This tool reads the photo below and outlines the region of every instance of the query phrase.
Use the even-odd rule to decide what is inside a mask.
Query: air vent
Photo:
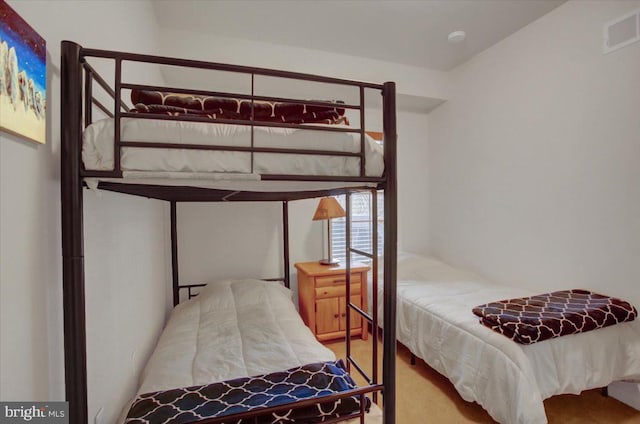
[[[606,54],[624,47],[640,40],[640,8],[634,11],[616,19],[608,22],[604,25],[604,30],[603,34],[604,38],[603,52]]]

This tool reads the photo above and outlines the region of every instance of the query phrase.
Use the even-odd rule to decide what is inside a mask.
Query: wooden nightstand
[[[298,273],[298,286],[300,315],[319,341],[345,337],[346,323],[346,274],[345,265],[332,266],[322,265],[316,262],[295,263]],[[360,263],[353,263],[351,269],[351,302],[367,312],[367,273],[370,267]],[[368,336],[367,326],[363,324],[364,320],[358,312],[351,310],[351,335],[361,334],[362,339],[366,340]]]

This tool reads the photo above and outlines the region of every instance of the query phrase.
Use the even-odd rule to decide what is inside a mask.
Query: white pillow
[[[455,281],[478,281],[482,279],[473,273],[455,268],[433,257],[407,252],[398,252],[397,265],[397,281],[438,281],[442,282]],[[379,281],[382,282],[384,270],[381,265],[379,268]],[[382,264],[382,258],[380,258],[380,264]]]

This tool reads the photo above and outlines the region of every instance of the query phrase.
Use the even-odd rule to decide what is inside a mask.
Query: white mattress
[[[397,338],[415,354],[451,381],[464,400],[476,402],[483,406],[496,421],[503,423],[547,423],[543,400],[554,395],[568,393],[577,394],[584,390],[608,385],[613,381],[629,378],[640,378],[640,322],[634,321],[579,334],[569,335],[529,345],[518,344],[480,324],[472,310],[474,306],[496,300],[539,294],[531,291],[493,284],[471,273],[456,269],[434,259],[410,254],[400,254],[398,262],[398,287]],[[383,307],[380,303],[379,312],[381,317]]]
[[[291,299],[291,292],[279,284],[253,280],[239,280],[208,284],[196,298],[182,303],[174,309],[153,353],[142,374],[138,394],[180,387],[204,384],[279,371],[310,363],[335,360],[334,353],[319,343],[300,318]],[[370,415],[380,417],[380,411],[375,408]]]
[[[237,183],[231,189],[243,189],[247,182],[258,181],[261,175],[275,174],[341,176],[358,176],[360,172],[360,162],[358,157],[269,153],[255,153],[253,173],[251,167],[251,154],[247,152],[230,152],[181,149],[141,148],[126,147],[121,149],[121,165],[125,178],[144,178],[146,183],[155,178],[189,180],[191,185],[201,186],[208,179],[221,189],[226,181]],[[251,126],[125,118],[121,122],[121,140],[126,141],[233,146],[251,146]],[[360,133],[353,133],[266,127],[254,127],[254,146],[259,147],[360,152]],[[93,123],[84,131],[82,157],[86,170],[113,170],[114,119],[104,119]],[[365,152],[366,161],[365,174],[369,177],[378,177],[382,175],[384,167],[382,148],[372,139],[366,135]],[[313,124],[321,128],[327,125]]]

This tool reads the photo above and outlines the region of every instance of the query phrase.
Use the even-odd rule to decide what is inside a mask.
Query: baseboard
[[[640,383],[636,382],[621,382],[614,382],[608,386],[608,395],[640,411]]]

